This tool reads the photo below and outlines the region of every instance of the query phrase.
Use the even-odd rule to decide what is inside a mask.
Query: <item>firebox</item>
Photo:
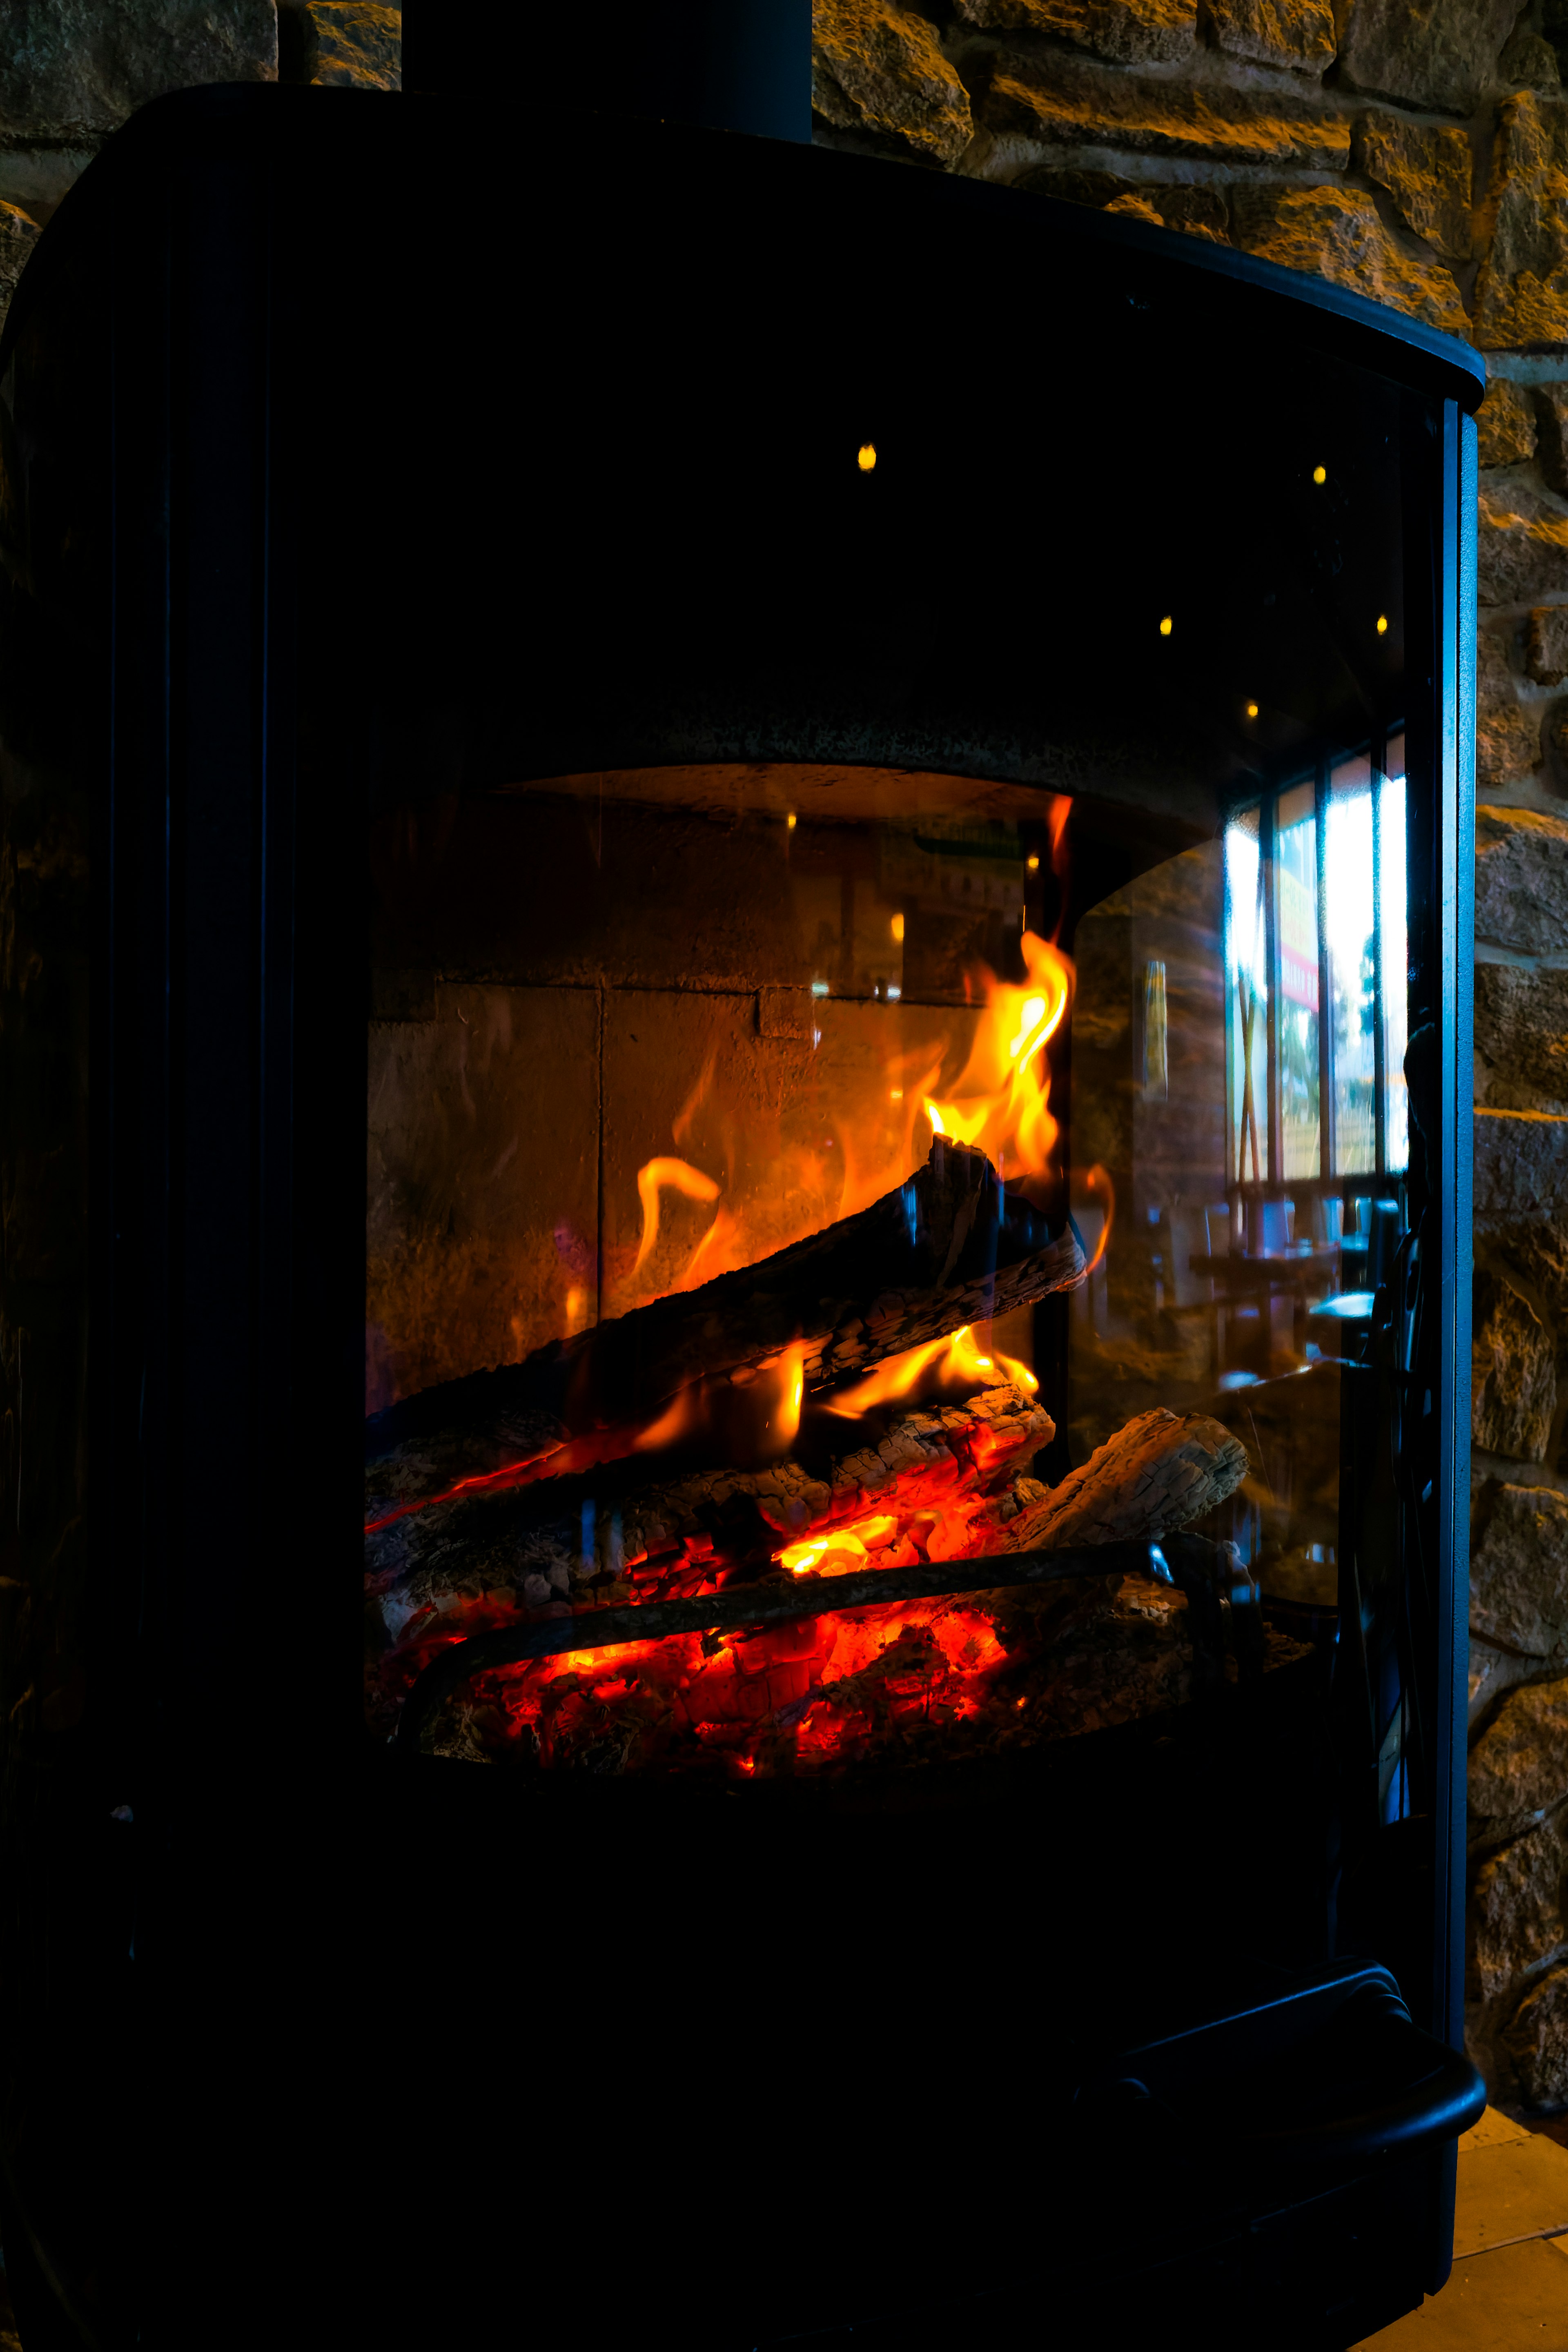
[[[256,2139],[252,2038],[279,2019],[297,2147],[343,2150],[328,2210],[418,2210],[420,2249],[340,2256],[357,2303],[470,2311],[482,2276],[529,2325],[740,2345],[852,2329],[890,2345],[1191,2320],[1214,2339],[1349,2346],[1447,2275],[1456,2139],[1483,2099],[1459,2046],[1466,1455],[1471,490],[1481,365],[1463,346],[1350,295],[1141,223],[737,131],[591,118],[510,142],[468,102],[256,88],[161,100],[116,137],[41,240],[4,343],[10,1183],[55,1255],[6,1256],[16,1564],[5,1672],[8,1869],[32,1891],[5,1965],[54,2024],[51,2061],[8,2053],[7,2225],[85,2342],[127,2343],[169,2281],[158,2199],[130,2213],[111,2164],[84,2185],[61,2134],[58,2067],[117,2130],[155,2131],[107,2021],[154,2000],[184,2185]],[[465,193],[460,233],[410,204],[414,180]]]

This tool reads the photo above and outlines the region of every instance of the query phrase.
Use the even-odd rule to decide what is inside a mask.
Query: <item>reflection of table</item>
[[[1226,1308],[1255,1300],[1264,1302],[1269,1328],[1268,1349],[1273,1352],[1273,1303],[1277,1297],[1291,1301],[1289,1346],[1294,1354],[1295,1326],[1306,1301],[1339,1288],[1342,1253],[1338,1244],[1278,1252],[1194,1254],[1189,1262],[1192,1272],[1208,1276],[1214,1288],[1211,1321],[1213,1370],[1216,1378],[1225,1368],[1223,1322]]]

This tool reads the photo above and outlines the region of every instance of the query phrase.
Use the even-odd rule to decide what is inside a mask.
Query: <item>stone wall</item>
[[[1491,383],[1481,418],[1479,778],[1483,812],[1478,866],[1476,1449],[1471,1791],[1475,1850],[1470,1986],[1473,2038],[1496,2095],[1552,2106],[1568,2104],[1568,0],[937,0],[926,10],[879,0],[816,0],[816,126],[820,142],[1117,209],[1312,272],[1469,338],[1486,352]],[[371,0],[9,0],[0,50],[0,306],[42,225],[109,131],[161,90],[205,81],[270,78],[396,88],[400,12]]]

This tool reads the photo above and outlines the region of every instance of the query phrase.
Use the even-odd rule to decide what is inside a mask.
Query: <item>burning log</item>
[[[757,1469],[714,1468],[639,1486],[628,1483],[631,1465],[596,1477],[591,1497],[578,1479],[470,1491],[393,1520],[366,1538],[367,1594],[372,1612],[372,1716],[384,1714],[437,1643],[509,1623],[639,1600],[645,1606],[714,1590],[722,1580],[768,1575],[778,1558],[798,1578],[913,1566],[932,1551],[953,1558],[996,1549],[998,1531],[1019,1505],[1011,1481],[1054,1434],[1052,1419],[1016,1386],[998,1381],[962,1406],[939,1406],[901,1415],[877,1442],[862,1444],[816,1474],[794,1459]]]
[[[1191,1525],[1237,1489],[1249,1468],[1244,1447],[1224,1426],[1204,1414],[1175,1415],[1162,1407],[1133,1419],[1056,1487],[1027,1505],[1007,1527],[997,1548],[1004,1550],[1046,1549],[1057,1545],[1084,1546],[1155,1538]]]
[[[1053,1237],[1046,1216],[1025,1197],[1008,1194],[984,1153],[939,1136],[924,1168],[869,1208],[752,1265],[645,1306],[536,1351],[521,1364],[470,1375],[418,1393],[366,1422],[369,1522],[431,1498],[469,1477],[499,1475],[531,1459],[542,1466],[569,1433],[625,1432],[620,1452],[669,1401],[708,1381],[742,1384],[796,1349],[799,1387],[816,1390],[919,1345],[1009,1312],[1082,1280],[1085,1260],[1071,1232]]]

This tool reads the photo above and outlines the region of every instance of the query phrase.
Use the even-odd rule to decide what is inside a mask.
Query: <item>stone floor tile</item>
[[[1531,2236],[1568,2230],[1568,2152],[1542,2136],[1531,2134],[1518,2140],[1473,2147],[1460,2157],[1458,2171],[1454,2250],[1457,2261]],[[1568,2312],[1564,2313],[1563,2348],[1568,2352]]]
[[[1458,2147],[1461,2157],[1474,2148],[1505,2144],[1528,2138],[1531,2136],[1527,2126],[1515,2121],[1498,2109],[1489,2105],[1479,2123],[1458,2138]]]
[[[1438,2295],[1426,2298],[1421,2307],[1353,2348],[1355,2352],[1563,2352],[1568,2346],[1568,2266],[1552,2242],[1535,2240],[1456,2262],[1448,2283]]]

